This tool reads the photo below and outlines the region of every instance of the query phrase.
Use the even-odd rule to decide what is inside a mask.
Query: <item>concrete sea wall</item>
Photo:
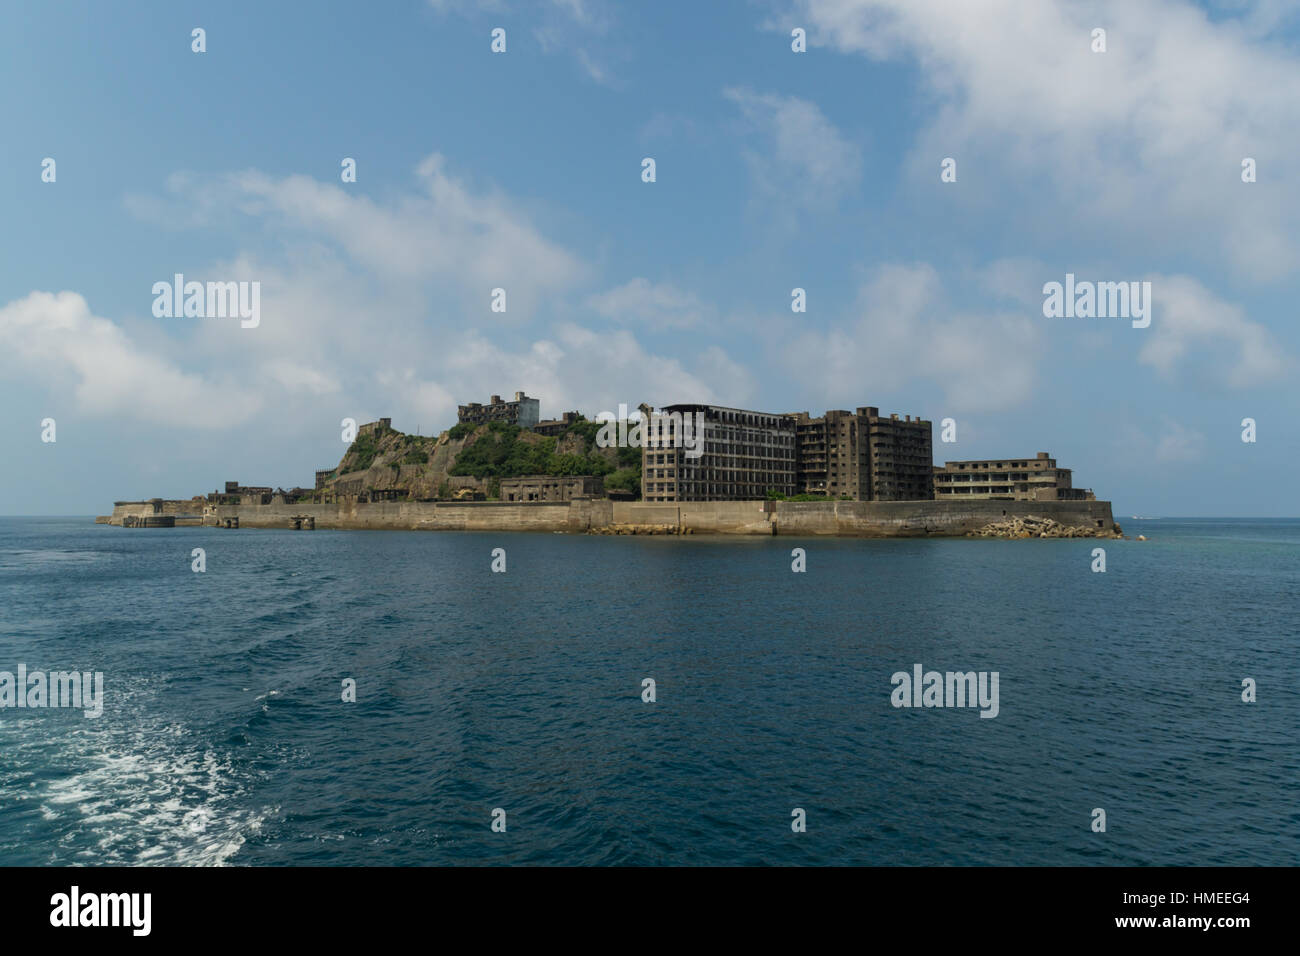
[[[946,501],[871,502],[778,502],[776,516],[780,535],[830,535],[876,537],[922,536],[927,535],[960,536],[1006,518],[1032,516],[1050,518],[1061,524],[1108,532],[1114,525],[1110,501]]]
[[[1062,524],[1109,532],[1114,524],[1109,501],[1032,502],[1014,501],[800,502],[764,501],[653,503],[582,499],[569,502],[391,502],[358,503],[351,500],[327,504],[287,504],[277,496],[269,504],[207,505],[196,515],[193,501],[118,502],[106,523],[139,527],[162,524],[143,520],[154,515],[175,517],[175,525],[201,524],[247,528],[278,528],[507,531],[635,533],[649,531],[660,533],[878,537],[959,536],[1009,518],[1031,516],[1050,518]]]

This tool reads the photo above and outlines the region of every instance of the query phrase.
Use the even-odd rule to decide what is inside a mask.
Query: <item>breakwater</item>
[[[158,526],[144,519],[155,515],[173,517],[174,524],[250,528],[433,530],[765,535],[875,537],[960,536],[1012,519],[1034,517],[1108,534],[1115,527],[1109,501],[820,501],[816,502],[754,501],[654,503],[581,498],[568,502],[539,502],[361,501],[346,499],[328,503],[286,502],[277,495],[267,503],[211,504],[198,499],[119,502],[102,523],[140,527]]]

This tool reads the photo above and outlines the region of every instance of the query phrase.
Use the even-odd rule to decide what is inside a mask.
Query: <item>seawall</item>
[[[141,527],[153,524],[142,519],[154,515],[174,517],[176,526],[195,524],[249,528],[280,528],[491,531],[586,532],[608,533],[653,531],[669,534],[713,534],[884,537],[960,536],[1008,518],[1034,516],[1052,519],[1062,524],[1109,532],[1114,524],[1109,501],[926,501],[880,502],[838,501],[814,502],[762,501],[654,503],[580,499],[565,503],[447,502],[399,501],[360,503],[350,499],[330,504],[285,503],[278,495],[268,504],[214,505],[191,501],[118,502],[106,523]]]

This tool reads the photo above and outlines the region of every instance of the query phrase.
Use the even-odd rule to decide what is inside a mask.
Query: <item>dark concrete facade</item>
[[[663,439],[654,445],[645,440],[642,449],[642,498],[649,502],[700,501],[728,501],[765,498],[770,490],[788,495],[795,492],[796,472],[795,421],[788,416],[711,405],[683,404],[662,408]],[[692,458],[676,430],[689,415],[693,424],[703,415],[700,455]]]

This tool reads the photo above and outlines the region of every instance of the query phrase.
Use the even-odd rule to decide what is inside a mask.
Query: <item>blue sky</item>
[[[936,445],[936,460],[1053,454],[1122,515],[1299,515],[1284,477],[1300,466],[1295,378],[1300,208],[1300,18],[1289,3],[840,0],[630,4],[593,0],[398,1],[376,4],[10,4],[0,36],[0,203],[7,227],[0,269],[0,436],[10,456],[0,476],[6,514],[107,513],[114,499],[199,494],[227,479],[291,487],[341,457],[340,419],[391,416],[399,429],[432,433],[455,423],[455,404],[522,389],[541,398],[543,416],[700,400],[777,412],[876,405],[884,411],[957,421],[957,443]],[[1126,319],[1045,319],[1042,286],[1069,273],[1095,281],[1151,281],[1152,326],[1135,330]],[[153,317],[152,285],[180,271],[189,279],[261,282],[261,322]],[[808,52],[791,51],[791,28],[807,30]],[[507,313],[489,310],[494,287],[507,289]],[[807,313],[790,311],[792,288],[807,290]],[[342,158],[357,160],[357,182],[340,181]],[[957,182],[939,181],[944,157],[957,160]],[[1242,158],[1256,159],[1257,182],[1241,182]],[[1258,442],[1240,441],[1245,417],[1257,420]],[[657,182],[641,182],[642,158],[655,158]],[[506,29],[506,53],[489,50],[494,27]],[[41,442],[42,419],[57,421],[57,442]],[[1093,28],[1107,29],[1105,53],[1091,51]],[[206,30],[206,53],[191,52],[193,28]],[[56,182],[41,182],[44,158],[56,160]]]

